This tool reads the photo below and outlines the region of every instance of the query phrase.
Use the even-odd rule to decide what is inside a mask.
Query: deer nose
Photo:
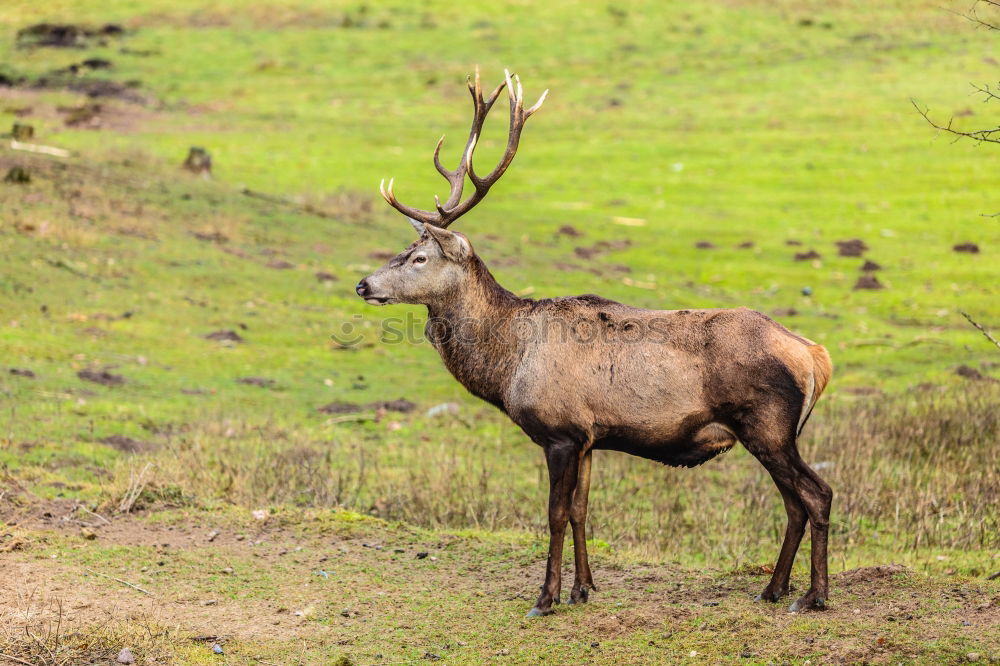
[[[369,292],[369,287],[368,282],[366,277],[360,281],[356,286],[356,290],[357,294],[361,297],[366,297]]]

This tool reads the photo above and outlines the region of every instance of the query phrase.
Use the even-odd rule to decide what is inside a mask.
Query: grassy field
[[[1000,568],[1000,354],[959,312],[1000,330],[1000,226],[993,178],[1000,152],[936,135],[910,103],[962,128],[988,127],[994,117],[969,86],[997,80],[996,37],[962,20],[963,3],[759,2],[494,3],[488,10],[437,1],[406,3],[117,0],[12,1],[0,8],[0,93],[0,128],[29,123],[35,143],[70,151],[63,159],[0,146],[0,177],[19,169],[30,182],[0,182],[0,568],[2,574],[0,653],[41,664],[107,662],[125,644],[154,663],[399,663],[420,660],[535,662],[939,663],[1000,658],[1000,583],[984,579]],[[354,283],[412,240],[412,229],[376,195],[380,178],[393,176],[401,200],[425,207],[444,189],[429,160],[435,141],[445,132],[444,159],[456,161],[469,121],[464,79],[478,62],[487,83],[516,68],[531,98],[550,88],[545,107],[529,123],[515,164],[485,202],[458,224],[505,287],[536,298],[589,292],[648,308],[753,306],[831,349],[835,377],[801,440],[804,454],[834,486],[832,611],[799,617],[750,604],[779,545],[785,515],[769,477],[742,448],[695,470],[676,470],[614,454],[597,456],[590,522],[599,592],[592,603],[532,624],[521,619],[543,574],[546,479],[541,452],[499,413],[465,395],[421,336],[424,314],[419,307],[369,308],[353,294]],[[39,22],[68,23],[108,34],[75,36],[71,47],[33,45],[19,30]],[[205,180],[179,168],[193,144],[211,152],[214,177]],[[498,116],[476,154],[483,165],[499,156],[506,135]],[[840,256],[837,241],[862,240],[861,256]],[[415,405],[402,413],[377,404],[399,398]],[[863,275],[875,276],[881,289],[855,289]],[[145,594],[93,571],[137,584]]]

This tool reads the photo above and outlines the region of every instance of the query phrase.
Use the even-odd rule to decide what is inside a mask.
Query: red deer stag
[[[745,308],[702,310],[641,310],[593,295],[537,300],[520,298],[498,284],[465,236],[446,228],[482,200],[514,159],[525,121],[540,108],[545,96],[525,110],[520,80],[509,75],[484,99],[477,70],[469,84],[474,106],[471,130],[458,167],[448,171],[438,159],[443,137],[434,151],[434,166],[450,182],[451,194],[444,204],[435,196],[435,211],[412,208],[397,201],[391,181],[380,188],[386,201],[410,220],[420,239],[356,286],[357,294],[373,305],[400,303],[427,305],[429,315],[427,333],[451,373],[471,393],[503,410],[545,453],[550,483],[548,510],[550,541],[545,581],[530,615],[547,615],[560,600],[562,553],[567,520],[572,527],[576,573],[569,603],[585,602],[595,588],[587,556],[585,531],[593,449],[617,450],[673,466],[696,467],[741,442],[769,472],[784,501],[788,524],[772,578],[758,598],[774,602],[788,593],[790,570],[808,520],[811,525],[811,586],[790,610],[822,609],[828,596],[827,546],[832,490],[800,457],[796,439],[833,372],[826,348],[792,333],[763,314]],[[487,115],[506,87],[510,106],[509,136],[501,162],[484,177],[475,170],[472,157]],[[467,176],[475,191],[462,201],[463,185]]]

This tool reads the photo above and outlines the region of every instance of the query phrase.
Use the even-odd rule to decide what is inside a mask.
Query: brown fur
[[[826,538],[831,492],[798,455],[795,438],[832,375],[829,356],[823,347],[794,334],[762,314],[745,308],[705,310],[642,310],[592,295],[534,301],[516,297],[496,282],[464,236],[436,228],[358,286],[358,292],[370,302],[405,302],[426,304],[429,312],[428,335],[449,370],[471,393],[499,407],[545,450],[550,474],[550,551],[545,585],[532,613],[545,615],[560,598],[562,543],[567,521],[572,524],[577,570],[570,601],[584,601],[594,586],[586,556],[584,529],[591,454],[594,449],[617,450],[675,466],[696,467],[741,442],[769,470],[785,500],[790,523],[774,575],[761,597],[772,601],[787,593],[790,568],[807,520],[813,525],[813,585],[795,607],[821,607],[827,597]]]

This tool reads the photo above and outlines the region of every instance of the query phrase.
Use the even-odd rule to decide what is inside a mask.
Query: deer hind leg
[[[550,542],[545,581],[541,588],[541,593],[533,608],[528,613],[529,617],[547,615],[552,612],[552,605],[560,603],[562,554],[565,537],[566,526],[570,516],[573,494],[576,486],[580,459],[579,448],[570,440],[554,440],[544,446],[550,481],[549,505],[548,510],[549,516]]]
[[[795,555],[798,549],[805,530],[807,519],[807,514],[799,498],[791,488],[784,487],[778,477],[772,476],[776,485],[781,493],[784,501],[787,517],[787,526],[779,556],[769,583],[756,599],[774,602],[788,594],[790,574]]]
[[[583,603],[587,602],[590,590],[596,590],[589,564],[586,543],[586,524],[590,478],[592,450],[587,450],[580,459],[577,481],[570,508],[570,520],[573,536],[575,563],[575,575],[569,603]]]
[[[805,521],[809,522],[811,530],[811,588],[789,608],[793,611],[824,608],[828,595],[827,549],[829,518],[833,491],[801,458],[795,445],[794,424],[790,424],[789,431],[783,438],[746,436],[744,442],[748,449],[763,465],[771,475],[783,497],[788,515],[788,526],[772,579],[759,598],[775,602],[787,591],[788,579],[793,561],[804,531]],[[781,440],[785,444],[775,444]]]

